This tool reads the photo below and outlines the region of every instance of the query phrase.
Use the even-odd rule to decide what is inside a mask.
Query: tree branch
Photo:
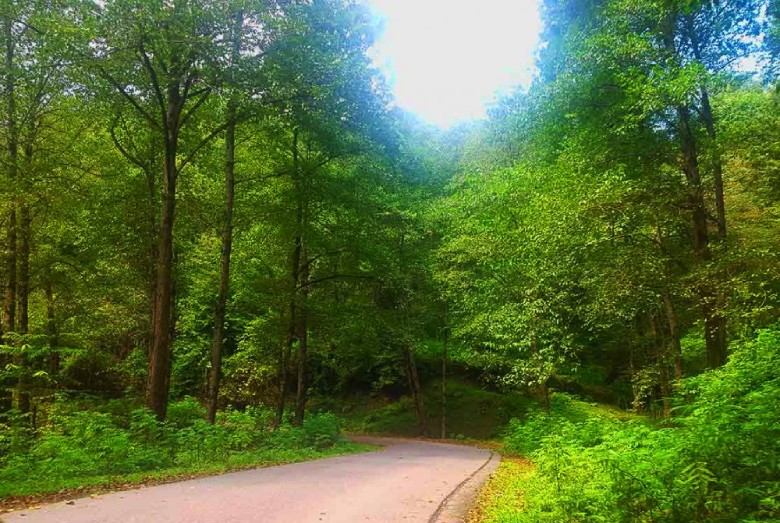
[[[146,52],[142,42],[139,42],[138,47],[144,66],[148,73],[152,82],[156,97],[159,104],[163,121],[165,121],[166,109],[165,103],[162,91],[159,83],[157,74]]]
[[[191,117],[210,96],[211,92],[210,89],[205,89],[205,92],[203,94],[188,111],[184,114],[180,120],[179,126],[180,130]]]
[[[158,129],[162,129],[160,125],[125,89],[124,87],[106,71],[102,67],[98,66],[97,68],[100,75],[107,81],[133,106],[135,110],[149,122],[153,126]]]

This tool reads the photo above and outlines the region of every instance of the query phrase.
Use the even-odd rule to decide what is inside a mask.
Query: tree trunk
[[[682,145],[684,169],[691,191],[691,203],[693,211],[694,245],[695,252],[700,261],[709,262],[710,256],[706,209],[704,204],[696,141],[691,128],[689,107],[678,105],[677,112]],[[705,327],[705,341],[708,366],[714,368],[721,366],[726,361],[726,320],[719,310],[723,300],[722,295],[715,296],[709,283],[705,283],[700,291]],[[714,164],[713,173],[715,185],[715,196],[717,212],[718,238],[724,241],[727,236],[721,154],[718,147],[712,110],[706,88],[702,87],[702,114],[708,134],[713,141],[714,155]],[[696,58],[701,61],[701,52],[691,16],[686,16],[687,34]],[[676,22],[676,18],[670,17],[666,45],[669,51],[676,54],[673,30]]]
[[[301,244],[299,260],[300,267],[299,276],[299,291],[297,295],[300,301],[298,309],[299,313],[297,364],[297,383],[294,425],[303,426],[307,396],[307,375],[306,371],[308,355],[308,315],[307,304],[310,267],[312,262],[309,257],[304,239],[304,235],[308,222],[308,204],[309,200],[307,180],[303,179],[304,173],[300,170],[298,147],[298,134],[296,130],[293,150],[295,163],[295,171],[297,179],[296,188],[298,203],[297,223],[296,225]]]
[[[712,141],[713,153],[713,172],[717,218],[718,239],[725,241],[727,234],[723,177],[723,162],[715,125],[715,119],[706,85],[701,86],[701,114],[709,137]],[[687,34],[695,59],[703,64],[703,59],[701,47],[692,14],[688,14],[685,18]]]
[[[665,348],[665,341],[657,323],[657,319],[651,315],[650,318],[650,327],[652,335],[655,352],[655,359],[658,366],[659,374],[659,383],[663,410],[662,414],[664,418],[669,418],[671,414],[670,400],[671,396],[671,389],[669,377],[667,356]]]
[[[674,363],[674,374],[675,380],[679,380],[683,377],[682,364],[682,358],[680,337],[678,320],[670,292],[665,286],[662,292],[670,337],[670,341]]]
[[[5,92],[4,96],[7,102],[7,141],[8,171],[9,184],[11,191],[6,238],[6,250],[5,255],[6,273],[3,318],[3,332],[7,334],[16,330],[17,276],[17,216],[16,212],[17,200],[17,195],[18,143],[19,138],[16,118],[15,77],[14,70],[15,42],[13,32],[13,23],[10,17],[6,17],[4,25],[5,55]]]
[[[412,349],[408,346],[404,348],[404,352],[407,376],[415,407],[415,411],[418,419],[418,434],[423,437],[427,432],[427,422],[423,396],[417,367]]]
[[[545,378],[543,382],[540,385],[540,394],[542,401],[544,411],[549,415],[551,411],[550,392],[549,383],[549,378]]]
[[[297,318],[299,281],[303,243],[302,229],[303,225],[303,203],[299,193],[299,177],[298,134],[297,128],[293,133],[292,151],[293,157],[293,172],[296,195],[296,217],[294,245],[291,260],[291,294],[289,308],[289,322],[288,337],[280,355],[279,373],[278,380],[279,384],[275,425],[280,426],[283,420],[289,383],[289,370],[293,347],[298,335],[298,322]]]
[[[27,334],[29,329],[29,303],[30,279],[31,219],[28,205],[20,205],[20,210],[18,262],[17,303],[17,315],[18,319],[17,326],[19,333],[23,334]]]
[[[17,225],[15,204],[13,199],[10,204],[11,208],[8,213],[8,223],[6,235],[6,247],[5,258],[6,270],[4,306],[3,315],[3,332],[6,334],[15,332],[16,328],[16,311],[17,279],[16,251],[17,245]]]
[[[222,234],[222,245],[220,263],[220,280],[217,298],[215,306],[211,350],[211,367],[209,376],[208,399],[208,421],[213,424],[215,420],[218,400],[226,307],[229,288],[229,281],[233,228],[232,217],[233,213],[235,180],[234,176],[235,124],[230,124],[227,129],[226,144],[225,179],[225,199],[224,222]],[[229,119],[235,115],[235,105],[231,104],[229,111]]]
[[[441,363],[441,428],[440,435],[441,439],[446,439],[446,413],[447,405],[446,401],[447,379],[447,370],[448,348],[449,335],[447,326],[445,324],[443,344],[443,349]]]
[[[715,122],[708,92],[704,87],[701,91],[702,103],[702,117],[709,137],[712,141],[713,153],[713,174],[715,190],[715,195],[717,220],[718,239],[725,242],[727,235],[727,225],[725,207],[724,185],[723,178],[723,162],[715,126]]]
[[[294,424],[302,427],[305,415],[305,408],[307,400],[307,376],[306,371],[308,352],[308,338],[307,305],[306,301],[308,293],[309,265],[307,261],[302,268],[301,273],[301,301],[299,317],[299,336],[297,364],[297,388]],[[301,259],[306,260],[305,248]]]
[[[642,412],[642,403],[641,398],[638,394],[638,388],[636,384],[636,331],[635,320],[632,324],[630,329],[628,341],[629,355],[629,373],[631,381],[632,395],[632,407],[635,412]]]
[[[235,184],[235,160],[236,102],[233,98],[228,104],[227,115],[228,120],[225,138],[225,163],[224,167],[225,181],[225,192],[221,255],[220,262],[220,280],[217,298],[215,306],[211,348],[211,366],[209,375],[208,394],[208,406],[207,419],[210,424],[215,423],[218,402],[224,334],[224,327],[230,277],[230,267],[233,233],[233,219]],[[240,38],[243,16],[240,10],[236,15],[235,25],[233,32],[233,46],[231,60],[233,67],[238,58],[241,42]]]
[[[29,272],[31,224],[29,209],[25,203],[20,208],[20,235],[18,267],[18,284],[17,295],[18,303],[17,308],[18,318],[17,331],[23,336],[28,334],[29,326],[29,315],[28,311],[29,295]],[[29,362],[26,354],[21,353],[16,361],[21,370],[17,386],[17,409],[24,414],[30,411],[31,404],[30,389]]]
[[[149,355],[149,368],[146,393],[147,405],[155,414],[159,420],[164,420],[167,410],[170,375],[173,325],[173,232],[175,213],[178,137],[178,124],[181,108],[180,95],[177,86],[169,88],[169,99],[166,112],[165,147],[163,175],[162,202],[158,243],[157,273],[151,333],[152,340]]]
[[[290,362],[292,354],[293,346],[296,340],[296,325],[297,327],[295,298],[291,298],[290,313],[291,317],[287,340],[281,352],[278,373],[278,394],[276,415],[274,424],[277,428],[282,424],[283,420],[287,394],[289,385],[288,379]]]
[[[718,241],[725,245],[727,238],[727,224],[725,210],[723,175],[723,162],[718,142],[714,116],[707,90],[702,88],[702,116],[709,136],[713,144],[713,171],[717,217]],[[707,339],[708,367],[713,368],[721,367],[727,360],[727,339],[726,335],[727,319],[722,312],[725,302],[725,297],[722,290],[718,290],[714,299],[715,303],[713,309],[712,314],[705,319],[705,329],[707,333]]]
[[[707,218],[702,189],[695,138],[690,127],[690,113],[686,107],[678,107],[678,114],[681,134],[684,170],[690,186],[690,193],[689,198],[692,211],[694,238],[694,251],[700,262],[707,263],[711,258],[711,252],[709,246]],[[711,289],[710,282],[705,282],[700,289],[700,295],[705,323],[705,340],[708,368],[716,368],[725,363],[725,319],[718,310],[718,299]]]
[[[45,286],[45,291],[47,310],[47,333],[49,340],[50,353],[49,362],[49,374],[54,381],[60,369],[60,355],[58,350],[59,342],[56,320],[54,294],[51,281],[46,281]]]

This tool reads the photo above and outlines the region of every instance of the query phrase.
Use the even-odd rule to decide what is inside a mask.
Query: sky
[[[384,20],[384,32],[373,52],[376,62],[387,76],[399,106],[418,115],[427,122],[446,128],[465,121],[484,117],[486,108],[498,93],[517,85],[528,86],[533,76],[533,59],[540,29],[537,0],[367,0]]]

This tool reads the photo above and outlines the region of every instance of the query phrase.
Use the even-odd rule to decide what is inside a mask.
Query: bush
[[[686,402],[676,408],[675,427],[659,428],[637,420],[622,420],[597,411],[589,411],[587,404],[559,395],[554,396],[552,415],[537,413],[524,423],[513,421],[506,437],[507,449],[529,455],[537,464],[536,470],[523,485],[525,510],[517,514],[517,520],[524,522],[637,522],[770,521],[780,517],[780,413],[780,330],[761,331],[755,340],[738,345],[725,367],[683,381],[682,389]]]
[[[284,426],[277,431],[270,431],[273,414],[269,409],[249,408],[244,411],[230,410],[220,413],[214,426],[206,423],[204,408],[191,398],[169,405],[168,420],[161,424],[149,410],[132,407],[129,402],[105,402],[100,405],[103,411],[92,410],[76,411],[74,405],[84,408],[91,400],[60,399],[51,410],[47,424],[34,439],[24,416],[6,415],[0,427],[0,449],[4,454],[0,462],[0,496],[31,490],[51,490],[62,484],[71,484],[79,478],[120,475],[161,470],[173,467],[195,470],[219,464],[238,463],[248,465],[258,461],[258,456],[269,456],[269,460],[290,459],[329,448],[340,441],[340,422],[335,416],[328,414],[311,415],[301,427]]]
[[[310,448],[320,450],[329,448],[342,441],[341,432],[341,420],[334,415],[329,413],[320,413],[310,415],[305,419],[302,428],[285,424],[271,436],[271,443],[278,448]]]

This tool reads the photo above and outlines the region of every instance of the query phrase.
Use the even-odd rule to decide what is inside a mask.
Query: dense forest
[[[494,521],[776,521],[780,516],[780,182],[780,4],[758,0],[543,0],[543,28],[534,83],[498,99],[486,119],[442,132],[399,110],[370,54],[381,22],[365,4],[348,0],[3,0],[2,7],[2,165],[0,191],[2,318],[0,358],[0,496],[73,487],[91,478],[197,465],[249,450],[305,448],[324,452],[338,441],[338,402],[350,397],[408,398],[420,435],[449,437],[445,415],[448,378],[498,393],[523,395],[533,404],[502,432],[508,450],[532,458],[536,470],[501,488],[524,492],[522,508],[497,496]]]

